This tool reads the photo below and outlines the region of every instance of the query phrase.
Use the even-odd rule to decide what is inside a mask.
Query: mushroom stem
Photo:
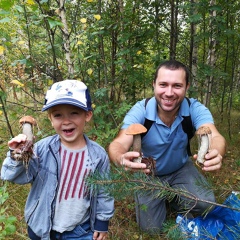
[[[135,135],[133,137],[133,151],[139,152],[140,156],[133,159],[134,162],[139,162],[140,164],[142,159],[141,152],[141,135],[139,134]]]
[[[198,138],[198,154],[196,162],[198,165],[198,163],[203,164],[205,161],[205,156],[207,152],[208,152],[210,148],[210,144],[211,130],[207,127],[200,127],[196,133]]]
[[[198,162],[202,164],[205,162],[205,154],[208,152],[209,148],[209,140],[208,135],[202,135],[198,137],[199,147],[197,161]]]
[[[22,133],[27,136],[27,140],[34,142],[33,141],[33,135],[32,124],[25,122],[27,123],[23,123],[22,126]]]
[[[134,135],[133,138],[133,151],[139,152],[141,155],[141,138],[140,134],[136,134],[138,135]]]

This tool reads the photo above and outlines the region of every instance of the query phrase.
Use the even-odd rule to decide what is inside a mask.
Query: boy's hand
[[[25,143],[27,139],[27,136],[23,134],[20,134],[10,140],[8,143],[9,148],[15,150],[13,149],[17,149],[20,145]]]
[[[105,240],[107,236],[108,232],[99,232],[95,231],[93,235],[93,240]]]

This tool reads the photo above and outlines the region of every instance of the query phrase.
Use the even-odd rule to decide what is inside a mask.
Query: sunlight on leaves
[[[99,21],[101,18],[102,17],[98,14],[93,16],[95,17],[94,18]]]
[[[2,46],[0,46],[0,55],[3,55],[4,53],[5,48]]]
[[[17,80],[13,80],[10,82],[21,87],[25,86],[24,85],[24,84]]]
[[[85,18],[81,18],[80,21],[82,23],[86,23],[87,21],[87,19]]]
[[[34,0],[26,0],[26,4],[29,5],[34,5],[35,4]]]
[[[76,45],[82,45],[84,43],[80,40],[78,41],[77,41]]]
[[[87,71],[87,72],[89,76],[92,75],[93,71],[92,68],[89,68]]]
[[[140,50],[138,52],[137,50],[137,55],[139,55],[143,52]]]
[[[18,44],[21,45],[25,44],[25,41],[18,41]]]
[[[87,2],[91,3],[92,2],[94,1],[92,0],[87,0]]]
[[[132,67],[135,68],[142,68],[142,65],[140,64],[136,64]]]
[[[0,110],[0,114],[1,116],[3,112]]]
[[[49,87],[50,86],[53,84],[53,80],[51,79],[49,79],[47,83]]]

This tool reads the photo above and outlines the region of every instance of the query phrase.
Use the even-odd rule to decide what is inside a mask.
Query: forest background
[[[228,142],[228,151],[222,172],[217,172],[211,175],[213,182],[221,185],[225,194],[234,189],[239,188],[239,176],[240,160],[239,153],[240,111],[240,64],[239,60],[240,50],[240,1],[227,0],[191,0],[187,1],[171,0],[116,0],[0,0],[0,110],[1,127],[0,132],[0,164],[5,157],[8,140],[21,131],[18,122],[23,115],[32,115],[38,122],[35,132],[37,140],[54,133],[45,113],[40,112],[44,101],[44,94],[52,83],[66,79],[75,79],[83,81],[89,87],[93,101],[94,119],[88,129],[88,135],[106,148],[118,131],[125,114],[135,102],[143,98],[152,96],[152,83],[154,72],[159,64],[168,59],[176,59],[187,65],[191,73],[191,87],[187,96],[197,98],[212,110],[217,126]],[[26,235],[23,214],[23,209],[28,187],[10,185],[2,182],[0,191],[1,213],[1,233],[4,239],[22,239],[26,239]],[[138,239],[140,235],[134,222],[134,203],[130,200],[124,200],[116,203],[118,218],[113,221],[110,236],[114,239]],[[4,236],[15,229],[12,224],[17,219],[17,230],[12,238]],[[219,193],[219,200],[225,196]],[[124,229],[127,224],[128,230]]]

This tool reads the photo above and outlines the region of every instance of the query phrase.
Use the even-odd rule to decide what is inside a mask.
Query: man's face
[[[153,84],[154,90],[154,94],[158,104],[158,108],[160,112],[169,112],[169,113],[177,111],[180,105],[184,98],[189,87],[190,86],[186,84],[186,74],[184,70],[183,69],[171,70],[164,67],[161,67],[158,72],[157,78],[155,82]]]

